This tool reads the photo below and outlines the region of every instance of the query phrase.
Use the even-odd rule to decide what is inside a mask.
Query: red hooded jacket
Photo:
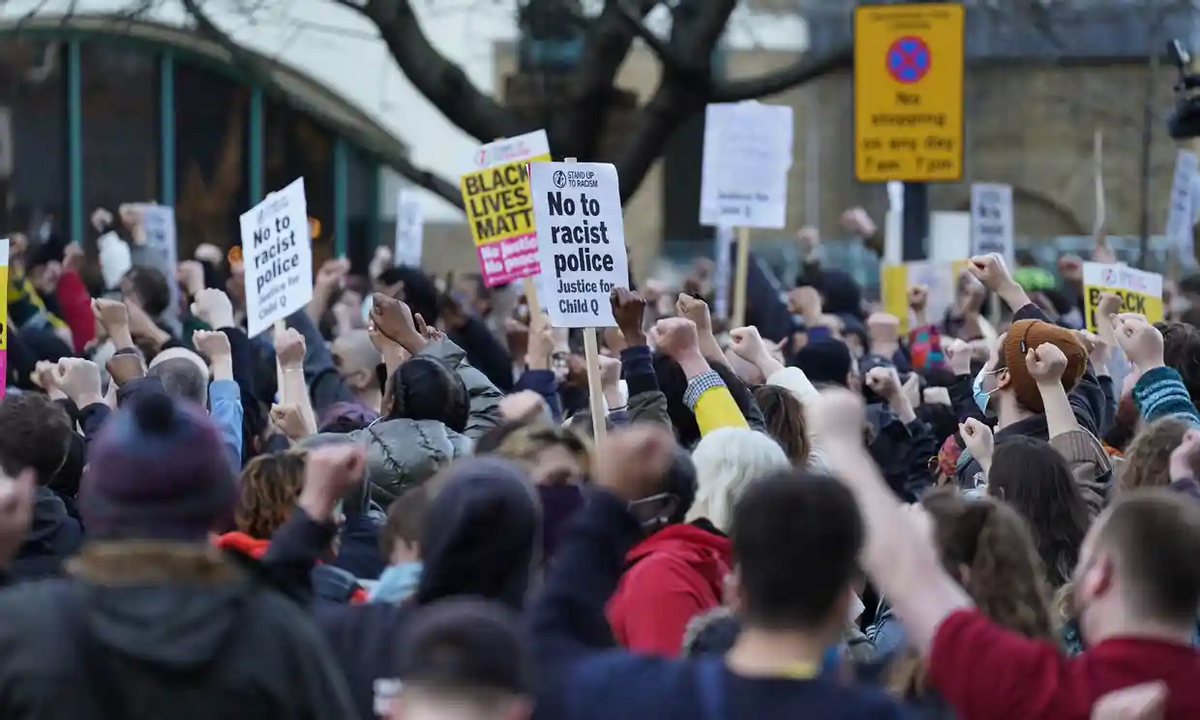
[[[670,657],[679,657],[687,624],[695,616],[720,605],[723,597],[724,580],[732,565],[731,544],[727,537],[694,525],[682,523],[666,527],[635,545],[626,556],[627,567],[607,608],[607,618],[620,645],[634,652]]]

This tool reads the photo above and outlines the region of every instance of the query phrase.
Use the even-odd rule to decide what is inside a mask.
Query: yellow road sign
[[[962,176],[963,163],[964,9],[960,4],[861,5],[855,9],[855,162],[857,179],[862,182],[907,181],[919,182],[958,181]]]

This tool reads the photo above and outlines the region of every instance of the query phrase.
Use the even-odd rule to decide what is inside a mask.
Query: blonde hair
[[[508,433],[492,453],[526,465],[535,462],[540,453],[550,448],[561,446],[577,459],[581,467],[586,468],[590,467],[592,452],[591,441],[569,428],[536,423],[521,426]]]
[[[770,436],[744,428],[720,428],[704,435],[693,451],[692,458],[697,471],[697,492],[696,499],[686,517],[687,522],[705,518],[721,531],[728,532],[732,519],[733,506],[742,496],[752,482],[774,471],[791,469],[792,465],[782,447]]]

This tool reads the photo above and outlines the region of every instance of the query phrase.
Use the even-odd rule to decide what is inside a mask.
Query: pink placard
[[[486,286],[491,287],[516,281],[526,277],[537,275],[540,271],[537,248],[537,234],[529,234],[477,246],[477,250],[482,276]]]

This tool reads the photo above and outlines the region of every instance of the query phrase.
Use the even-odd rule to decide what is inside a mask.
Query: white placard
[[[1014,219],[1012,195],[1012,187],[1006,184],[990,183],[974,183],[971,188],[971,223],[972,251],[974,255],[997,253],[1004,257],[1010,266],[1013,262],[1014,248]]]
[[[734,232],[733,228],[726,226],[721,226],[716,229],[715,238],[714,303],[713,314],[717,319],[727,319],[729,315],[730,289],[730,283],[732,275]]]
[[[408,188],[402,188],[397,191],[396,206],[396,225],[394,255],[394,264],[415,267],[420,267],[422,259],[423,241],[423,206],[416,192]]]
[[[616,326],[609,299],[613,287],[628,287],[629,274],[617,171],[613,165],[604,163],[568,163],[540,162],[530,165],[530,183],[538,241],[539,264],[542,269],[542,303],[554,327],[566,328],[607,327]]]
[[[1169,243],[1182,255],[1186,256],[1193,244],[1192,239],[1193,226],[1198,208],[1193,204],[1194,194],[1194,186],[1198,172],[1198,159],[1195,153],[1181,149],[1177,154],[1170,197],[1166,231]]]
[[[780,229],[786,225],[787,177],[793,155],[793,113],[791,107],[746,102],[744,103],[707,105],[700,208],[700,221],[703,225]]]
[[[135,205],[135,209],[141,214],[143,228],[145,235],[145,246],[151,253],[155,267],[164,273],[171,290],[172,303],[171,308],[172,312],[178,307],[179,295],[179,284],[174,279],[178,263],[177,256],[177,234],[174,207],[144,203]]]
[[[305,306],[311,300],[313,287],[312,254],[303,178],[299,178],[281,190],[271,195],[240,217],[245,275],[248,334],[253,337]]]
[[[519,136],[497,140],[478,147],[473,150],[469,161],[465,166],[464,172],[470,172],[498,166],[520,160],[529,160],[535,157],[550,154],[548,136],[544,130],[537,130]]]

